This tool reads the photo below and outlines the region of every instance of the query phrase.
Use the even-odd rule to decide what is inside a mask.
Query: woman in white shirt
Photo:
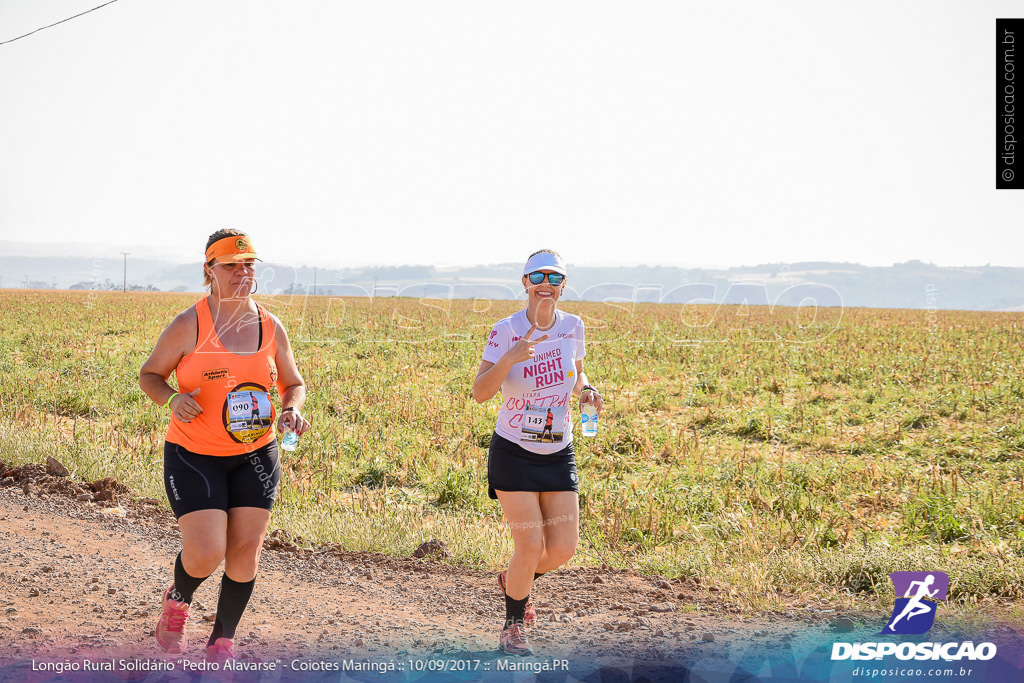
[[[499,640],[501,648],[508,654],[533,654],[524,630],[537,619],[529,594],[535,578],[566,563],[574,555],[579,535],[578,479],[572,442],[571,395],[579,396],[581,403],[592,403],[601,411],[603,398],[587,381],[582,362],[586,354],[583,322],[579,317],[557,310],[557,303],[565,288],[566,270],[563,259],[550,249],[533,253],[525,264],[522,282],[527,294],[527,308],[499,321],[491,331],[473,387],[474,398],[482,404],[501,391],[502,402],[490,448],[488,467],[489,496],[499,500],[513,536],[514,551],[507,570],[499,573],[498,582],[505,596],[506,618]]]

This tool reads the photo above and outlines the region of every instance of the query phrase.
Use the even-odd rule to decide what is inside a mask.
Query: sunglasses
[[[556,273],[546,273],[539,271],[528,273],[528,278],[531,284],[538,285],[542,283],[546,276],[549,283],[553,286],[558,286],[562,284],[565,278],[564,275]]]

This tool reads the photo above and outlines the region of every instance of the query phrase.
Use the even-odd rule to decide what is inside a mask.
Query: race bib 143
[[[563,430],[565,423],[566,407],[538,407],[527,405],[523,416],[520,440],[544,443],[560,443],[563,439]]]

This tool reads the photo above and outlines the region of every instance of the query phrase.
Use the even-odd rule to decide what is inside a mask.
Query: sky
[[[1019,3],[888,0],[851,3],[829,1],[467,2],[291,0],[118,0],[111,5],[0,47],[0,240],[38,242],[58,253],[145,251],[184,261],[201,259],[207,236],[223,226],[246,230],[265,260],[320,266],[423,264],[442,266],[518,262],[540,247],[559,250],[570,264],[730,267],[774,262],[843,261],[882,266],[917,259],[941,265],[1024,265],[1024,191],[995,190],[995,18],[1021,15]],[[100,5],[104,0],[5,0],[0,3],[0,42]]]

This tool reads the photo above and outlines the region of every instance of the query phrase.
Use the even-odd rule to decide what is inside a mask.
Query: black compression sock
[[[238,624],[252,594],[256,578],[247,582],[237,582],[231,579],[225,574],[222,579],[221,589],[217,607],[215,624],[208,643],[209,647],[219,638],[233,638]]]
[[[506,613],[505,628],[514,622],[518,622],[523,623],[525,618],[526,605],[529,599],[529,595],[521,600],[514,599],[507,595],[505,597]]]
[[[196,578],[187,573],[183,566],[180,551],[175,561],[174,574],[174,586],[170,595],[171,599],[186,603],[191,604],[195,590],[199,587],[199,585],[209,577]]]

